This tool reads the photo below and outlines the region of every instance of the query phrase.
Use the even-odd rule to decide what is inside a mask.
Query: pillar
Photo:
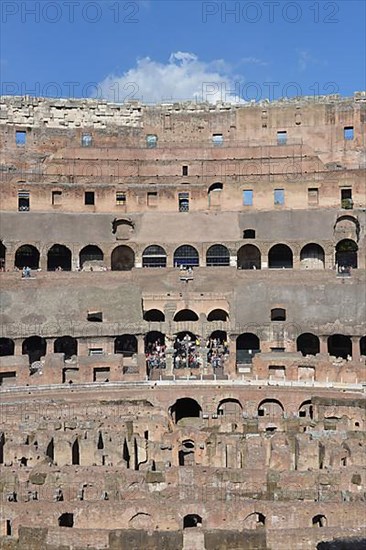
[[[353,361],[360,361],[361,357],[360,350],[360,337],[358,336],[353,336],[351,337],[352,343],[352,357]]]
[[[328,338],[327,336],[319,336],[320,344],[320,352],[321,354],[325,354],[328,353],[328,346],[327,342]]]

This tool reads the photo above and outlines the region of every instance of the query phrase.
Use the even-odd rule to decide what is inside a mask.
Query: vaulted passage
[[[14,351],[15,345],[13,340],[9,338],[0,338],[0,356],[9,356],[14,355]]]
[[[300,252],[300,256],[301,268],[306,269],[324,269],[325,257],[324,249],[320,245],[313,243],[304,246]]]
[[[72,254],[69,248],[63,245],[55,244],[49,249],[47,256],[47,270],[50,271],[62,270],[65,271],[71,271],[72,261]]]
[[[341,357],[346,360],[348,356],[352,357],[352,342],[350,337],[340,334],[336,334],[328,337],[328,353],[332,356]]]
[[[240,248],[237,254],[237,268],[242,270],[255,269],[261,269],[261,253],[259,249],[254,245],[250,244],[246,244]]]
[[[114,348],[114,353],[117,354],[119,353],[126,357],[131,357],[132,355],[137,353],[137,338],[133,335],[127,334],[115,337]]]
[[[273,246],[270,250],[268,254],[268,268],[293,268],[293,254],[291,250],[287,245],[283,244],[278,244]]]
[[[183,517],[183,529],[189,528],[193,528],[202,526],[202,517],[197,514],[189,514]]]
[[[224,322],[228,321],[229,316],[227,312],[221,309],[215,309],[210,312],[207,317],[207,321],[211,322],[216,321],[224,321]]]
[[[23,245],[17,249],[15,256],[15,265],[18,269],[22,269],[24,267],[28,267],[31,269],[39,269],[39,264],[40,254],[37,248],[31,245]]]
[[[339,270],[343,268],[358,268],[358,248],[357,243],[350,239],[344,239],[337,243],[336,248],[336,264]]]
[[[253,358],[255,354],[260,352],[260,343],[259,339],[255,334],[251,333],[243,333],[237,337],[236,342],[236,364],[247,364],[251,363]]]
[[[44,338],[37,336],[33,336],[24,340],[22,346],[22,354],[28,354],[30,364],[40,360],[40,358],[46,355],[46,341]]]
[[[320,343],[319,338],[315,335],[311,333],[302,333],[297,339],[297,351],[300,351],[304,356],[309,355],[317,355],[320,351]]]
[[[182,419],[187,418],[193,418],[197,417],[197,418],[201,417],[202,413],[201,407],[198,402],[193,399],[189,398],[182,398],[177,400],[171,408],[171,414],[176,424]]]
[[[174,321],[178,322],[193,321],[198,321],[199,319],[198,315],[193,311],[189,309],[185,309],[178,312],[174,315]]]
[[[81,250],[79,256],[79,260],[80,268],[83,269],[85,263],[102,262],[104,258],[104,255],[102,251],[98,246],[92,245],[88,245]]]
[[[78,344],[76,339],[70,336],[62,336],[64,337],[57,338],[54,343],[54,353],[63,353],[65,357],[65,360],[70,359],[73,355],[77,355],[78,348]]]
[[[152,322],[164,322],[165,320],[165,316],[163,312],[159,310],[155,309],[152,309],[145,312],[144,313],[143,317],[145,321]]]
[[[125,245],[122,245],[115,248],[112,253],[111,258],[111,267],[112,271],[127,271],[131,270],[134,266],[135,262],[135,254],[133,250],[129,247]]]

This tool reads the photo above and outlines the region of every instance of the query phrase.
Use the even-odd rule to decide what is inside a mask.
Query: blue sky
[[[201,99],[239,101],[287,96],[338,93],[346,96],[365,88],[365,2],[358,0],[336,1],[245,1],[241,2],[146,0],[127,1],[121,0],[90,1],[86,0],[1,0],[1,49],[0,53],[1,93],[13,95],[42,95],[54,97],[105,97],[119,102],[134,98],[149,102],[168,100]]]

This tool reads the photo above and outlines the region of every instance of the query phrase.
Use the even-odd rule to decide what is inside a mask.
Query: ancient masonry
[[[5,550],[194,550],[297,550],[366,548],[366,443],[365,176],[366,92],[356,92],[353,97],[309,97],[244,105],[176,103],[148,106],[137,102],[114,104],[96,100],[57,100],[29,97],[2,97],[0,104],[1,164],[0,283],[1,287],[0,390],[0,549]]]

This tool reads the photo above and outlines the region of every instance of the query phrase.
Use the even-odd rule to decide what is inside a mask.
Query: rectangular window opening
[[[181,192],[183,193],[179,193],[178,197],[179,205],[179,211],[182,212],[188,212],[189,210],[189,193],[185,192]]]
[[[343,188],[345,189],[341,189],[341,207],[345,209],[351,209],[353,208],[352,189],[353,188]]]
[[[62,198],[62,192],[60,191],[52,191],[52,205],[57,205],[61,204]]]
[[[353,140],[354,138],[354,127],[352,126],[348,126],[344,127],[344,139],[347,140]]]
[[[243,190],[243,205],[246,206],[252,206],[253,204],[253,190]]]
[[[152,192],[148,192],[147,195],[147,205],[150,206],[157,206],[158,200],[158,193],[154,191]]]
[[[98,367],[93,369],[93,381],[96,382],[107,382],[109,381],[110,373],[110,368],[108,367]]]
[[[148,148],[155,148],[157,145],[157,135],[151,134],[150,134],[146,136],[146,143]]]
[[[274,204],[277,205],[284,205],[285,199],[285,193],[284,189],[275,189],[274,192]]]
[[[16,145],[21,146],[26,144],[26,131],[16,131],[15,139],[16,143]]]
[[[212,136],[212,141],[214,146],[219,146],[223,145],[224,139],[223,134],[221,133],[214,133]]]
[[[89,348],[88,352],[89,356],[98,355],[103,355],[104,353],[103,348]]]
[[[124,192],[116,192],[116,204],[119,205],[125,205],[126,203],[126,193]]]
[[[287,131],[277,131],[277,144],[279,145],[283,145],[287,143]]]
[[[87,205],[94,205],[95,203],[95,193],[90,191],[89,192],[85,192],[84,199],[84,204]]]
[[[187,165],[183,165],[182,168],[182,176],[188,176],[188,167]]]
[[[26,191],[18,191],[18,211],[29,211],[30,209],[30,193]]]
[[[311,205],[316,205],[318,204],[319,196],[319,192],[318,188],[309,188],[308,191],[308,204]]]
[[[82,147],[91,147],[92,145],[92,140],[93,142],[92,136],[90,133],[86,133],[82,135],[81,142]]]
[[[103,313],[99,311],[95,312],[88,312],[87,315],[87,320],[91,322],[103,322]]]

